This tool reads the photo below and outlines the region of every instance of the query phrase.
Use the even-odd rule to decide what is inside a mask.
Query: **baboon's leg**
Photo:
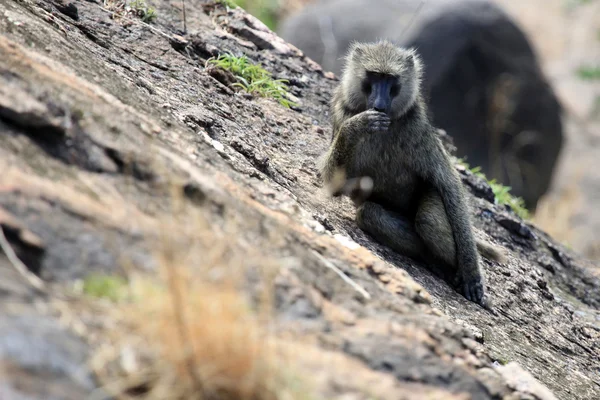
[[[399,214],[385,209],[384,207],[374,202],[367,201],[358,207],[356,220],[359,227],[373,236],[376,240],[401,254],[415,258],[422,258],[425,247],[423,242],[415,231],[411,221]]]
[[[457,266],[455,242],[442,199],[435,189],[431,189],[425,193],[419,205],[415,218],[415,230],[435,257],[454,267]]]
[[[415,230],[422,239],[429,250],[434,253],[434,256],[452,266],[456,266],[456,251],[454,237],[447,216],[441,197],[434,189],[430,189],[424,196],[420,203],[415,219]],[[505,258],[504,254],[498,247],[479,239],[475,239],[478,253],[488,259],[501,263],[505,262]]]

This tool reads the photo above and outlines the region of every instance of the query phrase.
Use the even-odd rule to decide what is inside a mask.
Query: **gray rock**
[[[47,317],[32,314],[13,316],[0,316],[0,366],[4,373],[0,379],[0,399],[68,399],[79,400],[85,398],[94,388],[94,382],[86,367],[87,347],[81,340],[66,331],[55,321]]]

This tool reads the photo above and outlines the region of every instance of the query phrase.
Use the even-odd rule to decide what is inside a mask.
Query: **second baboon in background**
[[[475,241],[462,182],[443,146],[436,129],[431,125],[420,91],[421,63],[415,51],[402,49],[385,40],[377,43],[358,43],[351,46],[341,80],[332,100],[333,140],[320,165],[321,176],[334,195],[349,194],[358,206],[356,221],[360,228],[369,233],[378,241],[405,255],[422,257],[429,252],[436,259],[456,268],[463,293],[467,299],[483,304],[484,296],[484,278],[477,249],[490,258],[500,260],[501,254],[489,244]]]

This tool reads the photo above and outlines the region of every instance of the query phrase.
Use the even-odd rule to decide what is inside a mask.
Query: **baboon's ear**
[[[420,74],[422,70],[422,62],[420,57],[415,48],[410,48],[410,56],[408,60],[410,64],[417,73]]]
[[[363,57],[364,53],[364,49],[362,45],[358,42],[354,42],[356,43],[351,44],[349,54],[351,58],[351,60],[356,62],[360,60]]]

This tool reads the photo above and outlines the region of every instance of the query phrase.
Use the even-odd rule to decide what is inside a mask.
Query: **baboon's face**
[[[373,109],[390,115],[392,108],[392,103],[399,93],[401,88],[400,80],[396,76],[381,73],[366,71],[365,75],[361,83],[361,90],[366,99],[367,109]]]
[[[399,48],[388,42],[382,42],[373,44],[356,44],[349,53],[342,78],[343,97],[346,106],[356,112],[373,109],[386,113],[392,119],[400,118],[415,102],[418,95],[421,76],[421,64],[419,58],[413,50]]]

